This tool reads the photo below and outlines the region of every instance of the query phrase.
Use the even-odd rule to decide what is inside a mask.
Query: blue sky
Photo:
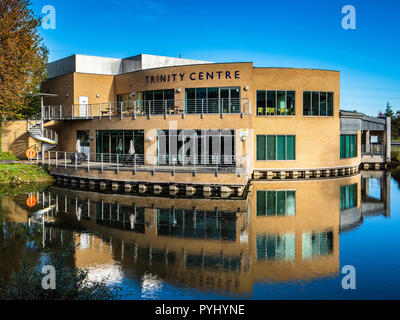
[[[220,62],[252,61],[258,67],[294,67],[332,69],[341,71],[341,108],[376,115],[379,110],[384,110],[388,100],[396,111],[400,109],[400,0],[306,0],[222,1],[120,0],[113,1],[99,0],[33,0],[33,10],[40,15],[44,5],[53,5],[56,10],[56,30],[40,30],[50,54],[50,62],[74,54],[83,54],[122,58],[142,53],[155,54]],[[353,5],[356,10],[356,30],[344,30],[340,24],[344,16],[341,12],[343,5]]]

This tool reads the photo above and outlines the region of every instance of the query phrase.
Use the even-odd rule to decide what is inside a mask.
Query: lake
[[[8,279],[12,271],[17,269],[24,258],[31,266],[42,265],[49,252],[57,253],[70,243],[76,244],[74,257],[75,265],[88,270],[90,280],[95,281],[106,278],[109,285],[122,286],[123,299],[400,299],[400,243],[397,239],[400,228],[400,184],[390,176],[390,172],[378,171],[364,171],[358,175],[343,178],[300,181],[253,181],[245,198],[236,200],[208,199],[160,198],[148,196],[97,193],[86,190],[75,190],[56,184],[41,191],[1,198],[2,229],[0,233],[0,277]],[[356,289],[343,290],[342,281],[347,273],[342,273],[343,266],[354,266]]]

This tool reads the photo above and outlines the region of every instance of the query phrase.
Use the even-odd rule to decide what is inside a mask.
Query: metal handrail
[[[108,170],[124,171],[131,170],[136,173],[136,171],[153,172],[170,172],[174,173],[177,171],[199,173],[215,173],[248,174],[249,170],[249,158],[246,156],[226,155],[193,155],[189,156],[185,155],[156,155],[134,154],[86,153],[80,152],[48,151],[43,153],[42,157],[36,161],[46,166],[64,167],[65,168],[73,167],[77,172],[78,168],[83,168],[89,171],[95,169],[103,171]]]
[[[178,99],[156,100],[141,100],[126,102],[114,102],[91,104],[75,104],[69,107],[61,105],[44,106],[44,111],[43,120],[50,120],[75,119],[91,119],[95,117],[102,118],[110,118],[116,116],[120,117],[121,119],[125,116],[143,116],[162,115],[166,116],[175,114],[179,115],[194,114],[251,114],[251,107],[250,100],[246,98],[205,98],[203,99]]]

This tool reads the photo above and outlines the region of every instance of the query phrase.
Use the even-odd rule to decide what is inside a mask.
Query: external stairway
[[[58,136],[56,132],[52,130],[44,128],[44,124],[45,122],[42,118],[40,113],[31,117],[27,119],[28,129],[28,134],[33,138],[41,142],[41,150],[38,150],[37,154],[52,150],[57,146],[58,142]]]

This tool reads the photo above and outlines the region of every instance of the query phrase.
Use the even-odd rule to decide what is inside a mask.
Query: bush
[[[120,299],[120,287],[111,287],[107,285],[107,279],[100,282],[92,282],[88,280],[88,271],[71,265],[70,261],[74,254],[75,247],[72,244],[68,249],[61,252],[51,260],[56,272],[56,289],[52,290],[47,290],[43,289],[41,283],[45,274],[42,274],[40,268],[36,267],[28,267],[26,262],[21,262],[20,270],[12,273],[9,280],[0,279],[0,300],[111,300]]]
[[[12,153],[13,152],[4,152],[0,151],[0,160],[9,160],[18,161],[19,159],[15,157]]]
[[[393,150],[392,148],[391,155],[391,161],[393,162],[400,163],[400,150],[397,149]]]

